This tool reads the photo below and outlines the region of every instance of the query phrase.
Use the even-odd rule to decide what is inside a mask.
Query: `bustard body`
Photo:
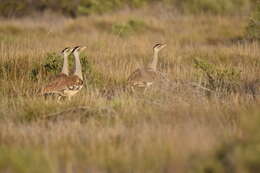
[[[79,57],[80,52],[84,50],[87,47],[76,46],[73,50],[73,54],[75,62],[74,71],[73,75],[69,76],[69,79],[66,84],[66,90],[64,90],[64,92],[69,98],[69,99],[81,90],[83,87],[84,82],[83,81],[82,68],[80,60],[80,55]]]
[[[60,73],[51,79],[51,80],[42,90],[43,95],[47,96],[48,95],[60,94],[59,93],[56,89],[58,87],[65,81],[66,81],[69,76],[68,60],[68,56],[69,56],[73,49],[72,49],[68,47],[64,49],[60,52],[63,54],[63,65],[61,73]]]
[[[138,90],[140,89],[145,91],[155,83],[158,82],[165,82],[165,80],[168,80],[161,72],[157,71],[158,55],[159,51],[165,47],[167,45],[165,44],[157,44],[153,47],[153,51],[154,53],[152,62],[147,66],[143,68],[140,68],[136,70],[130,75],[128,79],[128,83],[130,86],[132,91],[135,91],[137,88]]]
[[[64,77],[58,77],[58,79],[54,81],[47,85],[44,90],[46,94],[47,93],[52,93],[57,94],[59,95],[59,99],[62,97],[68,97],[69,99],[81,90],[83,86],[83,78],[81,65],[79,56],[79,52],[85,49],[85,47],[76,46],[72,51],[73,55],[74,55],[75,63],[74,71],[73,75],[68,76]]]
[[[83,80],[81,80],[78,76],[74,75],[70,76],[65,77],[67,78],[63,78],[60,80],[56,80],[56,82],[53,82],[48,85],[49,86],[45,88],[45,94],[48,93],[56,94],[60,97],[68,97],[69,99],[74,95],[80,90],[82,89],[83,85]]]

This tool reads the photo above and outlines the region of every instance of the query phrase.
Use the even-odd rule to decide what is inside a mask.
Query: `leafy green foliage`
[[[250,38],[260,40],[260,0],[257,4],[257,5],[255,9],[252,13],[252,15],[250,19],[249,23],[247,27],[247,33],[249,37]]]
[[[48,162],[44,157],[44,154],[41,152],[37,152],[36,150],[26,149],[16,149],[14,150],[7,147],[0,147],[0,172],[18,172],[22,173],[35,172],[42,173],[47,172],[51,172],[51,170],[50,166]]]
[[[63,58],[59,55],[55,53],[48,53],[45,58],[43,63],[41,64],[36,64],[34,68],[32,69],[30,73],[30,77],[32,80],[36,80],[38,76],[41,72],[41,75],[45,76],[50,75],[55,75],[59,73],[61,71],[63,62],[62,63]]]
[[[51,53],[47,54],[46,62],[43,65],[43,67],[46,72],[51,72],[49,73],[57,74],[60,70],[61,72],[62,64],[62,58],[56,55],[58,54],[55,53]]]
[[[221,172],[234,173],[238,172],[251,173],[255,173],[259,172],[260,166],[260,147],[259,149],[260,141],[259,135],[260,127],[259,129],[260,116],[259,111],[253,110],[245,111],[245,115],[250,115],[250,118],[248,120],[248,116],[244,116],[242,126],[244,136],[241,138],[230,139],[228,143],[223,142],[220,146],[215,149],[210,155],[206,156],[199,155],[191,157],[192,172],[203,173],[211,172],[214,173]]]
[[[6,35],[8,34],[11,35],[16,35],[22,33],[23,30],[20,28],[15,26],[9,25],[5,26],[0,26],[0,33],[2,33]]]
[[[183,0],[181,4],[183,10],[189,13],[208,13],[218,14],[233,13],[236,11],[240,11],[249,7],[250,1],[248,0]]]
[[[144,31],[144,30],[149,27],[142,21],[140,20],[136,20],[132,19],[128,21],[126,22],[128,23],[123,23],[113,24],[112,27],[112,33],[113,33],[122,37],[130,35],[130,34]]]
[[[110,11],[119,9],[123,7],[128,6],[135,8],[141,7],[154,2],[159,2],[154,0],[128,0],[130,1],[122,0],[81,0],[77,1],[65,0],[52,0],[54,1],[46,0],[31,1],[25,0],[2,0],[0,7],[0,15],[5,17],[16,16],[21,16],[31,14],[36,11],[38,12],[42,12],[46,10],[51,10],[68,16],[75,17],[79,15],[87,15],[95,13],[104,13]],[[159,0],[163,3],[167,4],[167,6],[171,5],[178,8],[182,11],[190,13],[199,13],[203,12],[217,14],[229,14],[241,12],[249,9],[250,3],[255,0],[191,0],[185,0],[181,1],[175,0]]]
[[[3,62],[2,64],[1,62],[0,75],[3,79],[4,76],[8,76],[6,75],[11,72],[11,64],[9,64],[5,62]]]
[[[18,0],[3,0],[2,2],[1,0],[0,11],[0,15],[3,16],[7,17],[14,16],[18,16],[23,14],[24,15],[28,14],[29,9],[28,8],[28,2],[27,4],[26,0],[16,1]]]
[[[20,79],[27,75],[27,72],[24,71],[24,69],[27,69],[29,65],[28,57],[26,56],[21,56],[14,59],[13,59],[6,61],[0,61],[0,78],[6,80],[15,79],[20,78]]]
[[[241,72],[232,67],[226,68],[219,68],[214,65],[204,61],[197,58],[198,59],[194,59],[194,63],[196,68],[200,70],[200,71],[206,78],[207,79],[205,84],[206,86],[207,87],[212,90],[224,90],[228,92],[235,91],[239,85],[240,75]]]

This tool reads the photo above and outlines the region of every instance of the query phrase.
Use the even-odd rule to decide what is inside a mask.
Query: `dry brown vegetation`
[[[250,42],[242,39],[247,25],[247,17],[235,16],[181,15],[159,8],[154,8],[152,12],[148,9],[130,11],[126,10],[109,15],[82,17],[73,20],[61,17],[45,16],[38,18],[8,19],[1,19],[0,34],[0,158],[0,172],[17,172],[21,173],[36,172],[97,172],[133,172],[137,173],[150,172],[257,172],[259,168],[259,127],[260,114],[259,101],[260,51],[258,42]],[[62,59],[56,54],[66,46],[87,45],[87,51],[83,54],[86,84],[79,94],[70,101],[64,101],[61,105],[54,100],[45,100],[37,95],[38,90],[58,68],[47,59]],[[170,90],[155,92],[151,91],[146,95],[132,95],[122,92],[109,99],[101,94],[104,88],[121,88],[132,71],[150,61],[152,54],[152,46],[157,42],[167,43],[167,47],[160,53],[159,67],[178,87]],[[213,90],[207,93],[182,84],[191,81]]]

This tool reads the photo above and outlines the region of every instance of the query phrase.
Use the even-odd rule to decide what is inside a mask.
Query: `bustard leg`
[[[152,83],[147,83],[145,87],[144,85],[144,89],[143,94],[146,94],[147,90],[152,86]]]
[[[136,93],[135,92],[134,86],[131,86],[131,89],[132,93]]]
[[[60,94],[57,99],[57,101],[60,105],[62,97]]]
[[[144,87],[143,95],[144,94],[146,94],[148,87],[147,85],[146,87]]]

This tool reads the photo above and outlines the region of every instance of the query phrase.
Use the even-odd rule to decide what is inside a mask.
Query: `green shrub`
[[[222,91],[231,92],[236,91],[239,86],[240,76],[241,71],[235,69],[231,67],[227,68],[221,68],[217,67],[213,64],[208,63],[203,60],[198,59],[194,59],[195,68],[199,69],[202,74],[206,79],[206,81],[204,84],[206,87],[212,90],[217,91]]]
[[[180,3],[180,7],[181,5],[183,11],[190,13],[206,13],[221,14],[225,14],[240,13],[243,11],[248,10],[250,5],[250,1],[248,0],[184,0]]]
[[[22,33],[24,31],[20,28],[15,26],[10,25],[6,25],[4,26],[0,26],[0,33],[5,35],[9,34],[10,35],[17,35]]]
[[[0,4],[0,15],[5,17],[16,16],[24,15],[29,14],[29,5],[27,1],[25,0],[2,0]]]
[[[198,154],[191,157],[191,172],[196,173],[216,173],[220,172],[227,173],[235,173],[239,172],[248,173],[258,173],[260,168],[260,132],[259,124],[260,122],[260,115],[259,108],[254,108],[246,110],[242,115],[236,115],[240,118],[241,132],[243,133],[242,137],[238,138],[229,139],[228,143],[222,141],[220,146],[213,150],[213,152],[207,156]]]
[[[249,38],[254,39],[260,40],[260,1],[259,1],[256,6],[255,10],[253,12],[249,21],[249,23],[247,27],[247,33]]]
[[[95,13],[103,13],[119,9],[128,6],[135,8],[141,7],[155,2],[159,2],[164,3],[168,6],[171,5],[175,7],[181,11],[191,13],[201,13],[226,14],[230,14],[237,13],[242,14],[240,13],[244,11],[248,11],[251,3],[256,0],[184,0],[180,1],[176,0],[162,0],[158,1],[154,0],[128,0],[130,1],[122,0],[81,0],[77,1],[65,0],[40,0],[36,1],[24,0],[1,0],[4,1],[0,3],[0,15],[8,17],[13,16],[20,16],[29,15],[35,12],[42,12],[45,10],[49,10],[69,16],[75,17],[79,15],[87,15]]]
[[[59,56],[57,53],[48,53],[44,59],[44,62],[41,64],[35,64],[33,68],[31,70],[30,75],[30,79],[32,80],[36,80],[38,79],[38,75],[45,76],[52,76],[56,75],[60,72],[61,72],[62,67],[63,63],[63,59],[60,54]]]
[[[139,20],[136,20],[132,19],[128,21],[126,22],[128,23],[121,23],[113,24],[112,26],[112,30],[111,28],[112,33],[113,33],[122,37],[127,36],[134,33],[145,31],[145,30],[149,28],[148,27],[143,21]]]
[[[20,57],[16,57],[16,59],[11,59],[7,61],[0,61],[0,78],[3,79],[20,79],[24,77],[28,73],[23,69],[27,69],[29,66],[28,56],[22,56]]]
[[[0,172],[17,172],[21,173],[36,172],[41,173],[52,172],[50,165],[42,152],[36,150],[26,149],[13,149],[5,147],[0,147]]]
[[[81,0],[81,4],[77,7],[77,12],[80,16],[80,14],[87,15],[93,13],[102,13],[110,11],[116,9],[120,8],[123,4],[123,1],[121,0],[112,0],[108,1],[100,0]]]
[[[9,73],[10,73],[12,69],[12,65],[9,63],[5,62],[1,62],[0,74],[1,78],[7,78]]]

